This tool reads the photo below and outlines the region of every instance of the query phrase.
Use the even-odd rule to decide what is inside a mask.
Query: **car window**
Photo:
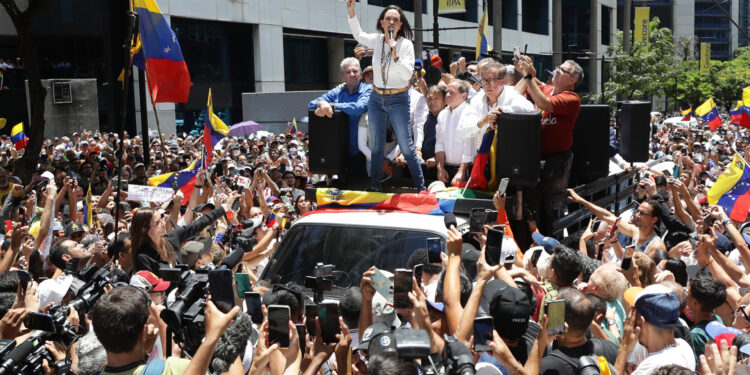
[[[405,268],[409,258],[416,249],[426,249],[426,238],[440,237],[443,249],[445,248],[445,239],[433,233],[408,230],[388,229],[372,227],[348,227],[329,225],[306,224],[295,226],[287,233],[264,273],[262,278],[273,284],[293,282],[304,286],[305,276],[312,276],[316,263],[331,264],[335,266],[335,285],[343,288],[359,284],[362,274],[373,264],[378,268],[392,271],[397,268]]]

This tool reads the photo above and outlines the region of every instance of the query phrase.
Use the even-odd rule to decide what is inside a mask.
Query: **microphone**
[[[456,228],[457,224],[456,218],[454,214],[452,213],[446,213],[444,217],[444,223],[447,229],[452,229]]]
[[[234,268],[242,259],[244,253],[244,249],[236,249],[228,254],[221,262],[218,268],[219,269],[225,268],[230,269]]]
[[[430,58],[431,66],[436,69],[441,67],[443,64],[442,60],[439,56],[435,55]]]
[[[393,27],[389,27],[388,31],[389,39],[392,40],[393,40]]]
[[[222,373],[227,371],[238,356],[243,356],[245,352],[248,340],[252,333],[252,323],[250,315],[240,311],[237,315],[234,321],[221,336],[217,344],[212,357],[211,366],[215,373]]]

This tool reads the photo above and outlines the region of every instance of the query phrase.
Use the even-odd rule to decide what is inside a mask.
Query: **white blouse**
[[[383,89],[400,89],[409,86],[414,72],[414,64],[415,60],[413,42],[400,36],[397,40],[397,44],[396,51],[399,58],[398,62],[394,62],[390,52],[390,48],[384,41],[385,34],[375,33],[364,33],[361,28],[357,18],[349,18],[349,25],[354,38],[361,44],[374,49],[374,54],[372,58],[372,64],[374,76],[374,86]]]

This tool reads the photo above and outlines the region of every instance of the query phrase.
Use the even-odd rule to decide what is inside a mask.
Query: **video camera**
[[[42,317],[51,320],[46,326],[46,330],[38,330],[22,343],[18,345],[10,344],[4,345],[0,344],[0,375],[7,374],[36,374],[43,373],[42,362],[45,359],[51,364],[56,362],[47,350],[44,344],[48,341],[58,341],[70,346],[79,338],[78,334],[67,319],[70,313],[71,309],[75,309],[82,318],[105,292],[105,287],[109,285],[118,285],[127,279],[127,275],[121,269],[112,269],[107,265],[101,268],[91,265],[74,274],[68,276],[75,277],[86,283],[79,289],[76,297],[65,305],[54,305],[50,307],[49,314],[38,314]],[[66,365],[57,369],[57,374],[70,374],[70,356],[66,361]]]
[[[226,234],[222,240],[222,244],[227,244],[228,242],[233,249],[241,248],[245,252],[250,252],[254,248],[258,241],[253,236],[251,230],[260,225],[260,222],[255,220],[244,220],[239,223],[231,226],[227,230]],[[251,231],[245,231],[249,229]]]
[[[323,292],[332,290],[334,278],[333,273],[335,269],[335,265],[321,263],[317,263],[314,269],[314,276],[305,276],[305,287],[312,289],[314,296],[314,301],[316,304],[323,301]]]

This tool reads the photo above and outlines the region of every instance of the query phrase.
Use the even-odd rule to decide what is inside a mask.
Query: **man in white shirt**
[[[468,108],[466,101],[470,88],[466,81],[454,80],[447,84],[445,100],[448,106],[439,114],[436,129],[436,141],[435,148],[438,179],[447,184],[456,184],[466,180],[466,174],[471,170],[470,165],[474,158],[475,149],[472,142],[461,134],[459,127],[463,112]]]
[[[459,124],[460,133],[470,140],[475,152],[481,145],[483,136],[489,129],[497,127],[496,121],[497,117],[501,112],[514,113],[531,113],[536,111],[533,104],[511,86],[505,86],[507,67],[497,62],[491,62],[481,67],[480,74],[483,90],[477,93],[472,99]]]

